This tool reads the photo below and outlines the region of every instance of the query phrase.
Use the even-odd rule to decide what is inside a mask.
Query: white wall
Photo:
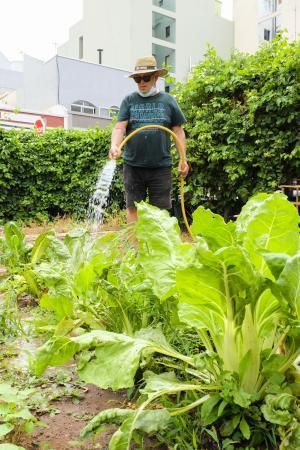
[[[234,0],[234,4],[233,17],[235,30],[234,37],[234,42],[235,48],[243,52],[254,53],[257,49],[259,44],[258,33],[258,7],[257,0]]]
[[[29,109],[39,111],[53,110],[54,105],[60,104],[70,110],[71,104],[79,100],[87,101],[99,108],[109,108],[112,106],[120,106],[123,97],[136,90],[136,85],[133,80],[128,78],[130,72],[93,63],[89,63],[82,61],[58,56],[51,59],[45,63],[30,57],[26,56],[24,60],[25,66],[24,89],[18,91],[17,106],[23,109]],[[159,81],[159,87],[164,90],[164,82],[161,78]]]
[[[46,62],[41,61],[28,55],[24,55],[24,87],[17,91],[17,106],[23,109],[28,109],[38,111],[43,111],[49,107],[60,102],[58,100],[59,91],[57,81],[57,72],[56,59],[55,57]]]
[[[69,31],[69,40],[58,48],[57,54],[72,58],[79,58],[79,37],[83,35],[83,21],[81,20],[71,27]]]
[[[281,20],[283,29],[288,29],[287,34],[288,38],[292,40],[299,39],[300,27],[300,0],[283,0],[282,7],[281,6],[282,15]]]
[[[180,80],[187,76],[190,65],[190,60],[193,66],[203,59],[208,44],[216,48],[218,54],[222,57],[228,57],[234,46],[233,24],[232,21],[227,20],[215,15],[214,2],[210,0],[201,0],[201,10],[199,7],[199,0],[188,0],[188,4],[189,8],[187,8],[187,2],[183,0],[177,0],[177,55],[176,59],[177,77]],[[193,10],[193,14],[189,13]]]

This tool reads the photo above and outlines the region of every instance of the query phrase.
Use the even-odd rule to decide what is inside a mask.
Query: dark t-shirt
[[[125,97],[122,102],[118,116],[118,121],[123,121],[128,120],[128,124],[126,132],[127,135],[136,129],[146,125],[156,124],[164,126],[170,129],[175,126],[180,126],[186,121],[184,116],[175,99],[169,94],[164,92],[160,92],[156,95],[145,98],[135,92]],[[145,167],[150,168],[167,167],[172,166],[170,134],[162,130],[153,128],[141,131],[131,138],[125,146],[124,155],[124,161],[129,165],[137,167]]]

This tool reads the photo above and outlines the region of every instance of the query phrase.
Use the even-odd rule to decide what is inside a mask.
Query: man
[[[109,155],[110,159],[118,159],[121,155],[119,147],[125,134],[129,134],[134,130],[145,125],[162,125],[172,130],[179,139],[183,146],[185,158],[183,167],[178,168],[181,175],[186,176],[189,171],[186,156],[185,134],[182,125],[186,120],[174,97],[165,92],[160,92],[156,85],[158,78],[167,74],[167,70],[158,68],[155,58],[151,56],[138,58],[133,74],[129,75],[137,84],[137,91],[125,97],[122,102],[118,116],[118,120],[113,130]],[[137,214],[135,203],[146,199],[148,194],[150,204],[166,210],[171,209],[171,192],[172,184],[171,171],[172,167],[170,133],[155,128],[143,130],[129,140],[125,147],[124,154],[124,178],[127,214],[127,223],[137,221]]]

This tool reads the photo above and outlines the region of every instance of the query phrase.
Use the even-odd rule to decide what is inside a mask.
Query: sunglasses
[[[134,81],[138,84],[142,82],[141,81],[149,82],[151,80],[152,76],[153,75],[145,75],[143,76],[135,76],[133,77]]]

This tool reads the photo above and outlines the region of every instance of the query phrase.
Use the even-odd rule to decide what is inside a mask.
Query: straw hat
[[[146,74],[157,73],[159,77],[160,76],[164,76],[168,73],[167,69],[157,67],[157,63],[155,57],[151,56],[144,56],[146,57],[141,57],[137,59],[135,66],[134,72],[128,76],[132,78],[137,75]]]

